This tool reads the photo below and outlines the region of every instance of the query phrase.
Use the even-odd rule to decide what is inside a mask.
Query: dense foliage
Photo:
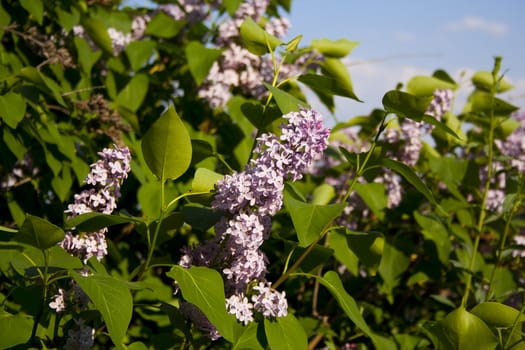
[[[312,93],[333,113],[335,96],[358,100],[344,61],[358,43],[344,39],[319,39],[305,45],[300,38],[286,38],[290,0],[205,0],[157,1],[146,7],[126,7],[113,0],[1,0],[0,5],[0,210],[0,348],[83,349],[121,348],[138,349],[477,349],[525,349],[524,285],[525,229],[525,115],[499,95],[512,88],[504,75],[500,56],[469,78],[470,94],[464,107],[453,106],[459,83],[442,69],[430,76],[416,76],[385,93],[381,106],[364,116],[351,116],[331,127],[305,98]]]

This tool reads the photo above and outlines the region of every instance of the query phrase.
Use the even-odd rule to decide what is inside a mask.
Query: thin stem
[[[467,276],[465,291],[461,303],[461,307],[466,308],[466,306],[472,285],[472,271],[475,263],[481,237],[484,227],[485,218],[487,214],[486,208],[486,204],[490,188],[490,184],[493,174],[494,148],[494,131],[495,127],[494,108],[494,103],[496,90],[498,79],[498,75],[501,58],[497,57],[496,56],[494,68],[492,72],[493,82],[490,93],[490,104],[491,106],[489,114],[489,120],[488,149],[488,153],[487,176],[483,191],[479,219],[478,219],[476,236],[468,268],[470,273]]]
[[[40,274],[42,278],[43,288],[43,296],[42,296],[40,308],[34,322],[30,339],[33,339],[35,336],[46,305],[48,288],[48,276],[49,278],[48,272],[49,258],[47,249],[42,251],[44,258],[44,268],[42,273],[38,268]]]
[[[521,205],[522,200],[521,195],[522,191],[525,181],[525,176],[523,173],[520,177],[520,183],[518,187],[517,196],[512,208],[509,213],[505,223],[505,227],[500,242],[498,250],[496,252],[496,261],[492,270],[491,275],[489,281],[489,287],[486,295],[486,299],[490,298],[492,294],[494,286],[494,282],[496,271],[501,264],[502,258],[502,254],[505,247],[507,238],[509,234],[512,220],[513,216],[517,213],[518,209]]]

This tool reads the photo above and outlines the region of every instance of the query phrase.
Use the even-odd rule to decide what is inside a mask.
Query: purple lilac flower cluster
[[[90,166],[91,170],[84,181],[92,187],[74,196],[74,204],[69,204],[65,212],[71,218],[85,213],[94,212],[109,214],[116,208],[116,199],[120,197],[120,187],[130,170],[130,153],[127,147],[120,148],[116,147],[113,149],[107,148],[98,153],[101,158]],[[94,232],[77,235],[68,231],[60,245],[72,255],[78,257],[85,263],[94,256],[100,261],[107,253],[107,244],[105,238],[107,228]],[[69,305],[81,311],[87,307],[89,299],[79,286],[70,280],[70,290],[59,288],[58,293],[48,305],[57,312],[64,312]],[[94,329],[84,324],[84,319],[75,320],[76,325],[69,329],[66,343],[63,349],[91,349],[94,339]],[[81,275],[87,275],[88,271],[82,270]]]
[[[74,195],[74,204],[69,204],[65,212],[69,214],[68,218],[91,212],[98,212],[106,214],[111,214],[116,207],[116,199],[120,197],[120,186],[130,170],[130,153],[128,147],[111,149],[107,148],[100,152],[101,159],[90,166],[91,170],[85,180],[86,184],[94,186]],[[99,261],[107,254],[107,245],[105,239],[106,228],[99,231],[91,233],[85,233],[81,235],[75,235],[71,232],[67,232],[65,237],[61,244],[62,247],[71,254],[80,258],[85,261],[95,255]]]
[[[244,20],[249,17],[258,23],[262,19],[270,2],[269,0],[250,0],[242,3],[232,17],[224,20],[218,27],[218,34],[214,43],[219,48],[225,49],[220,58],[213,64],[207,77],[199,89],[199,97],[206,100],[212,108],[224,107],[232,95],[233,90],[239,89],[242,93],[259,99],[266,96],[268,92],[263,86],[263,82],[271,83],[276,73],[273,61],[269,55],[261,56],[254,55],[242,46],[239,29]],[[288,77],[298,75],[303,71],[316,65],[305,65],[304,62],[311,62],[322,57],[317,53],[312,52],[300,57],[294,64],[284,63],[279,67],[278,78],[282,80]],[[264,29],[270,34],[279,38],[284,37],[290,26],[288,19],[281,17],[265,18]]]
[[[299,112],[291,112],[282,117],[288,122],[281,125],[281,136],[267,133],[258,138],[253,158],[247,165],[244,171],[225,176],[217,185],[217,189],[212,205],[213,210],[223,210],[226,215],[215,226],[216,237],[192,249],[184,248],[180,263],[184,268],[194,265],[211,267],[221,271],[225,281],[226,304],[230,313],[235,314],[239,321],[246,324],[252,321],[257,314],[263,317],[278,317],[287,315],[287,303],[284,292],[277,292],[265,279],[267,260],[260,247],[268,237],[271,227],[271,216],[282,208],[282,193],[286,179],[293,181],[300,179],[313,162],[321,157],[327,145],[330,130],[322,126],[322,117],[317,111],[302,108]],[[207,323],[201,329],[209,328]]]

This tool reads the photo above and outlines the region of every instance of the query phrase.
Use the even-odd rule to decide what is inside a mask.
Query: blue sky
[[[443,0],[436,2],[410,0],[384,1],[318,0],[294,0],[290,14],[285,14],[292,23],[287,39],[302,33],[304,45],[313,39],[320,38],[338,39],[345,38],[360,43],[349,56],[347,61],[356,94],[366,102],[360,103],[346,99],[336,99],[336,117],[343,121],[354,115],[369,113],[373,107],[381,107],[381,98],[386,91],[394,88],[397,82],[406,82],[415,74],[431,74],[434,69],[444,69],[455,79],[464,83],[457,100],[457,107],[461,107],[468,90],[468,77],[476,70],[491,70],[494,56],[499,55],[503,57],[502,67],[508,79],[517,87],[505,96],[514,104],[525,109],[525,1],[517,0],[489,1]]]

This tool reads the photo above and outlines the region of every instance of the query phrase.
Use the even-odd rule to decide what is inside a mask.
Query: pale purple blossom
[[[246,325],[254,320],[253,315],[253,304],[249,302],[248,298],[244,295],[233,294],[233,295],[226,299],[226,306],[229,313],[235,315],[238,321]]]
[[[254,305],[254,309],[260,313],[265,317],[269,317],[271,318],[278,317],[282,317],[287,315],[287,310],[288,306],[286,298],[285,292],[279,292],[272,288],[271,287],[271,283],[260,282],[258,285],[253,287],[253,291],[257,292],[252,295],[251,299]]]

